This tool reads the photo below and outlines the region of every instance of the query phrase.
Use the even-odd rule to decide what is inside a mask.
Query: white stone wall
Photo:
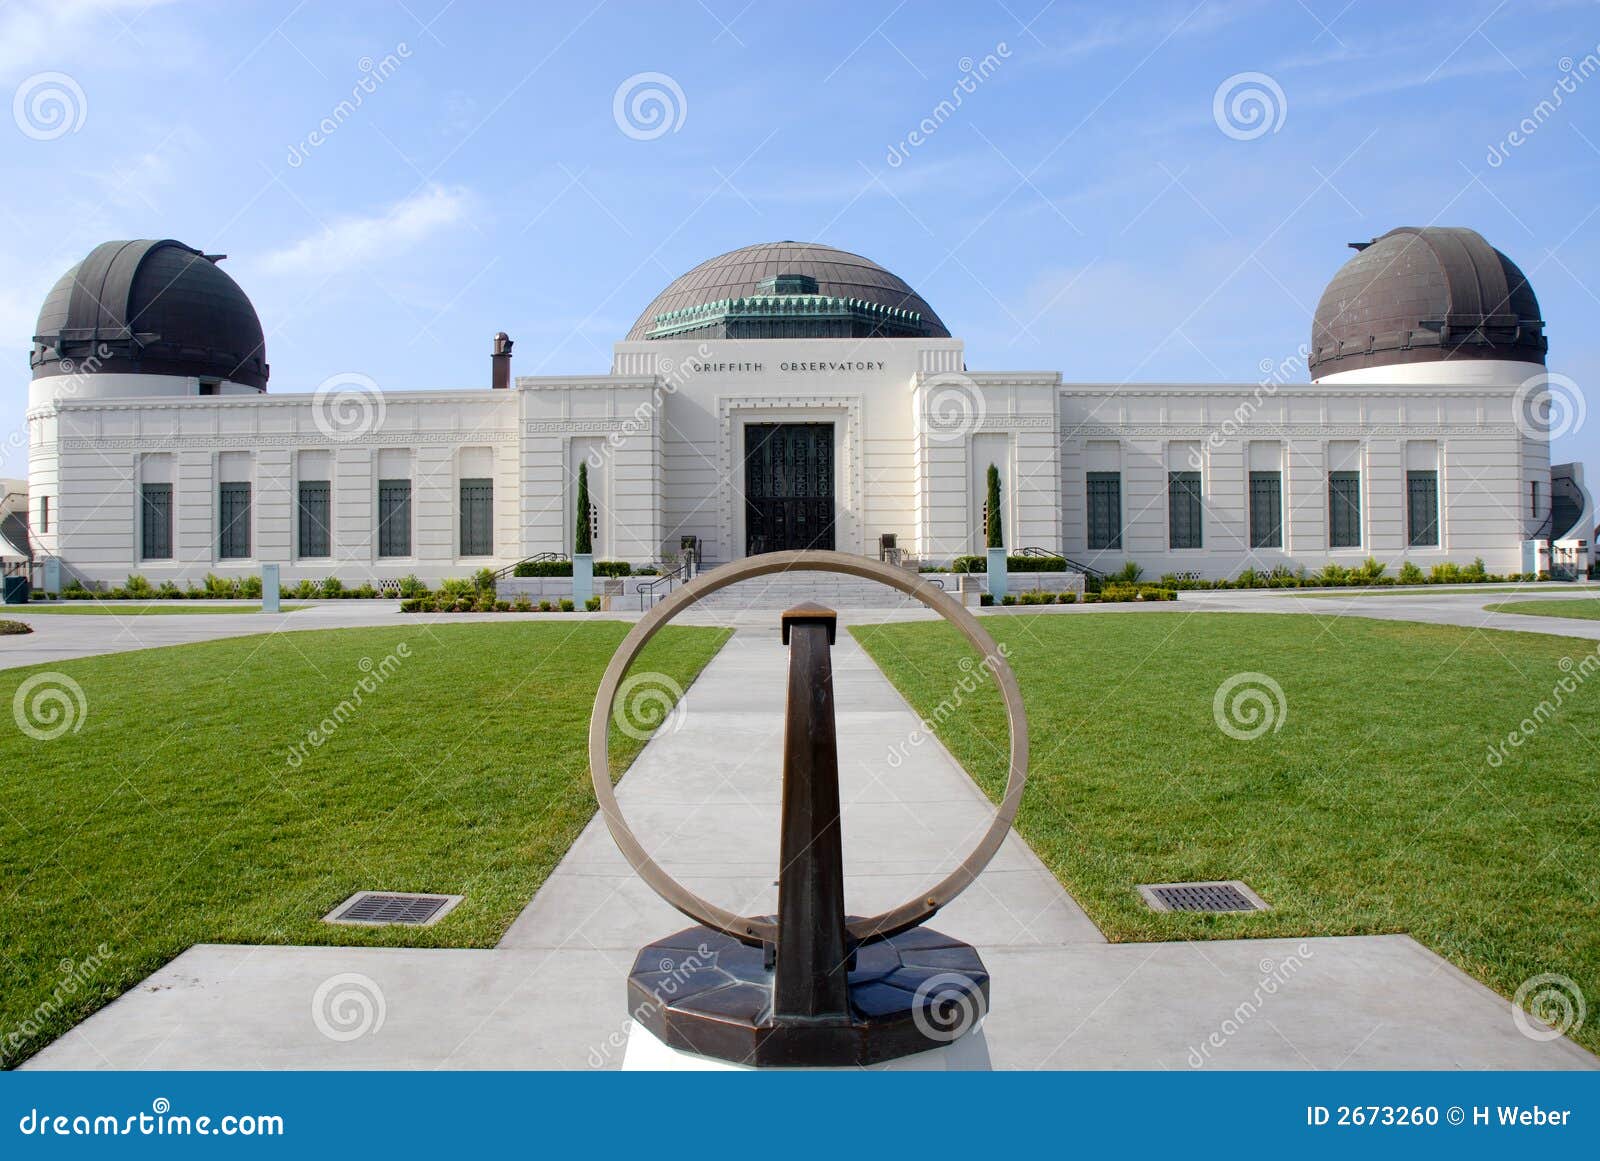
[[[938,564],[983,548],[984,472],[991,461],[1001,470],[1006,541],[1013,550],[1037,545],[1107,571],[1135,559],[1150,577],[1175,570],[1230,577],[1245,567],[1355,565],[1371,554],[1391,566],[1482,559],[1493,572],[1520,568],[1520,544],[1549,514],[1548,445],[1518,432],[1514,411],[1527,364],[1445,381],[1436,367],[1393,382],[1333,375],[1314,385],[1063,384],[1057,372],[969,372],[959,340],[628,341],[617,345],[611,374],[518,378],[512,391],[391,392],[353,432],[313,394],[194,396],[190,381],[152,377],[145,397],[132,376],[81,376],[36,382],[29,417],[30,516],[49,498],[53,520],[35,539],[84,579],[114,582],[137,570],[155,581],[252,574],[267,560],[280,564],[286,582],[337,575],[348,584],[415,574],[430,582],[573,547],[577,465],[587,462],[597,515],[595,555],[644,565],[678,549],[680,535],[698,535],[710,565],[744,555],[744,427],[757,422],[825,422],[834,425],[836,546],[873,556],[884,532],[915,556]],[[1284,544],[1280,550],[1248,547],[1248,474],[1253,464],[1283,472]],[[1084,474],[1095,469],[1122,474],[1123,547],[1088,550]],[[390,559],[377,556],[377,480],[398,474],[412,479],[412,555]],[[176,511],[173,561],[140,560],[138,484],[171,480]],[[1328,547],[1327,472],[1337,465],[1362,473],[1362,545],[1337,551]],[[1406,547],[1406,466],[1438,465],[1442,544]],[[298,555],[296,498],[302,478],[332,482],[332,556],[311,560]],[[1167,472],[1199,469],[1204,499],[1203,548],[1169,546]],[[228,475],[252,483],[251,556],[218,559],[218,484]],[[461,557],[460,480],[494,479],[494,546],[489,556]]]
[[[1548,475],[1547,451],[1522,436],[1515,422],[1516,387],[1501,385],[1327,383],[1306,386],[1128,385],[1066,385],[1060,391],[1064,552],[1072,558],[1109,571],[1132,559],[1149,575],[1192,570],[1208,577],[1235,575],[1245,567],[1357,565],[1371,555],[1395,569],[1407,559],[1424,568],[1445,560],[1466,564],[1480,555],[1491,572],[1517,571],[1527,529],[1525,476]],[[1187,462],[1197,447],[1204,502],[1203,548],[1182,551],[1170,548],[1166,476],[1175,446]],[[1248,477],[1252,460],[1262,465],[1282,457],[1284,538],[1283,548],[1249,548]],[[1088,549],[1084,473],[1101,469],[1122,471],[1124,536],[1122,549]],[[1438,547],[1407,547],[1405,477],[1407,459],[1438,463],[1441,531]],[[1354,549],[1329,547],[1327,473],[1344,467],[1361,472],[1362,544]]]

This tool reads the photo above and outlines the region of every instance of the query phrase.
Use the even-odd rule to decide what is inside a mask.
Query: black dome
[[[1366,244],[1351,244],[1361,251],[1338,271],[1324,292],[1315,313],[1309,367],[1313,378],[1345,370],[1461,359],[1499,359],[1544,364],[1547,345],[1536,296],[1519,267],[1471,228],[1399,227]]]
[[[676,337],[779,338],[816,337],[950,337],[948,330],[926,301],[898,276],[860,255],[818,244],[785,241],[747,246],[707,260],[673,281],[647,306],[626,337],[630,340]]]
[[[265,390],[269,374],[261,324],[251,302],[234,280],[216,265],[221,256],[210,256],[172,239],[103,242],[59,280],[42,305],[30,360],[34,378],[77,373],[135,373],[221,379]]]

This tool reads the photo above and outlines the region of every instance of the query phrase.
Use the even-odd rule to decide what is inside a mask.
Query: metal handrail
[[[1107,574],[1102,571],[1086,565],[1067,557],[1061,553],[1035,546],[1029,546],[1017,550],[1014,555],[1029,557],[1042,557],[1062,560],[1070,569],[1098,579],[1103,579]]]
[[[563,561],[569,559],[565,553],[551,552],[541,552],[504,567],[494,572],[493,576],[495,580],[514,575],[517,568],[524,564],[551,561]]]
[[[641,579],[635,588],[635,593],[643,597],[648,596],[652,606],[660,595],[656,590],[663,584],[667,584],[676,579],[687,579],[691,560],[687,556],[670,571],[663,573],[648,581]]]

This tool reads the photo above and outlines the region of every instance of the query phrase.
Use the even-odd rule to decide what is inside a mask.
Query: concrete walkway
[[[1595,1068],[1600,1062],[1565,1040],[1539,1041],[1520,1033],[1509,1004],[1405,936],[1109,945],[1014,833],[980,881],[933,923],[978,945],[996,981],[986,1035],[997,1068]],[[596,819],[494,950],[197,946],[33,1058],[35,1068],[616,1068],[627,1040],[624,981],[638,946],[688,925],[633,877]],[[691,688],[680,713],[646,746],[618,792],[639,837],[669,870],[712,901],[751,913],[774,909],[784,673],[787,660],[770,613],[737,633]],[[888,758],[917,725],[915,715],[850,638],[841,633],[835,656],[848,904],[859,913],[896,903],[952,867],[983,828],[992,808],[937,742],[911,747],[897,766]]]

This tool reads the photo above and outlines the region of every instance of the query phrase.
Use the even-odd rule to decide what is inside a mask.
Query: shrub
[[[986,557],[971,555],[963,555],[955,558],[952,563],[951,568],[954,573],[985,573],[987,569]]]
[[[11,620],[0,620],[0,635],[21,635],[33,632],[30,626],[22,622]]]
[[[593,575],[605,577],[624,577],[632,575],[632,567],[627,561],[607,560],[593,562]]]
[[[476,591],[472,581],[460,578],[447,578],[440,583],[440,594],[454,598],[474,595]]]
[[[337,576],[329,576],[320,583],[320,595],[326,598],[339,598],[343,591],[343,585]]]
[[[586,611],[591,612],[599,611],[601,606],[601,598],[597,596],[592,596],[586,599],[585,606]]]
[[[1121,569],[1105,577],[1102,584],[1133,584],[1138,582],[1143,574],[1142,566],[1130,560],[1125,562]]]
[[[1152,584],[1117,584],[1104,586],[1099,595],[1099,601],[1106,602],[1153,601],[1172,601],[1177,599],[1177,591]]]
[[[529,597],[525,594],[519,594],[513,603],[513,607],[514,611],[521,613],[531,612],[534,607]]]
[[[653,565],[645,565],[633,570],[630,575],[639,576],[655,576],[659,575],[659,569]]]
[[[369,599],[375,598],[379,595],[377,591],[370,581],[365,581],[355,591],[355,595],[360,598]]]
[[[1063,557],[1020,556],[1007,555],[1007,572],[1068,572],[1068,565]],[[987,572],[987,557],[969,554],[954,558],[948,570],[934,568],[921,571],[948,571],[954,573],[971,573],[982,574]]]
[[[525,561],[516,565],[512,574],[517,577],[569,577],[573,574],[571,561],[547,561]]]
[[[149,597],[154,595],[154,590],[146,578],[138,574],[129,574],[124,589],[130,596],[143,597]]]
[[[500,600],[496,599],[494,603],[494,609],[498,612],[510,612],[512,609],[512,602],[508,600]]]
[[[182,599],[183,593],[173,581],[168,580],[162,582],[157,591],[157,596],[166,599]]]
[[[550,600],[545,599],[539,602],[538,608],[540,612],[548,613],[554,611],[554,605]]]
[[[495,584],[494,570],[486,567],[478,570],[472,578],[472,587],[480,592],[493,591]]]
[[[1060,592],[1057,598],[1059,603],[1064,604],[1072,604],[1077,602],[1079,596],[1074,592]]]
[[[993,594],[983,591],[980,595],[980,607],[988,607],[993,606],[994,602]]]
[[[562,598],[559,603],[561,612],[570,612],[574,611],[575,607],[574,601],[569,598]]]
[[[1038,605],[1055,603],[1056,593],[1044,590],[1029,590],[1021,593],[1020,603],[1026,605]]]
[[[1015,594],[1008,593],[1002,597],[1002,605],[1007,606],[1013,606],[1017,604],[1017,598]]]
[[[398,580],[398,590],[401,598],[408,598],[420,596],[427,593],[427,588],[415,574],[408,574]]]

